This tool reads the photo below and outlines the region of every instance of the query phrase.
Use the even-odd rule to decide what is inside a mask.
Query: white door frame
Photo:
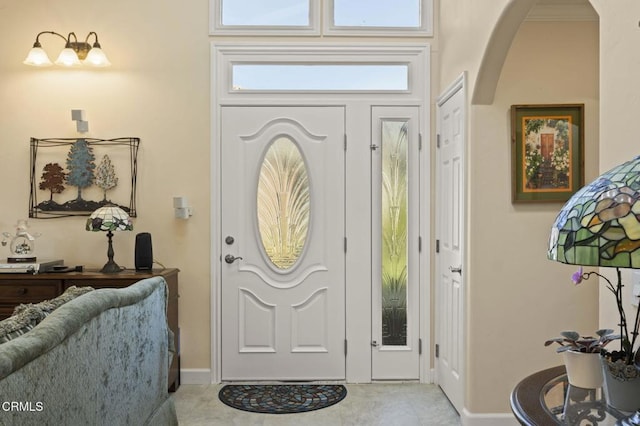
[[[347,352],[346,383],[365,383],[371,381],[371,254],[368,242],[363,241],[362,235],[369,235],[371,228],[371,215],[363,215],[358,206],[371,204],[369,191],[362,191],[355,181],[361,177],[370,180],[370,156],[361,154],[363,147],[369,148],[370,141],[362,137],[361,123],[370,123],[370,110],[363,107],[367,105],[402,106],[419,106],[423,112],[420,131],[423,136],[430,135],[430,75],[429,45],[420,44],[374,44],[368,43],[344,45],[307,43],[221,43],[211,42],[211,188],[211,344],[211,360],[210,383],[220,383],[221,359],[220,355],[221,335],[220,285],[222,245],[219,189],[221,182],[220,169],[221,147],[219,123],[221,107],[227,105],[343,105],[350,115],[346,121],[346,162],[352,169],[347,176],[346,195],[347,203],[346,226],[347,230],[346,277],[346,325]],[[400,63],[409,65],[409,90],[392,92],[281,92],[245,92],[233,91],[231,85],[232,64],[240,61],[252,63],[278,63],[297,62],[368,64]],[[420,365],[420,382],[432,382],[429,356],[431,320],[430,305],[431,250],[430,245],[430,195],[421,199],[420,235],[423,242],[419,260],[421,265],[420,278],[420,334],[423,344],[423,353]],[[427,194],[430,187],[430,150],[427,143],[420,156],[420,186]]]

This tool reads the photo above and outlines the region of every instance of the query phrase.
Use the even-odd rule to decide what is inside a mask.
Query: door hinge
[[[345,132],[344,137],[344,149],[346,152],[347,148],[347,135]]]
[[[438,358],[439,358],[439,344],[436,344],[435,347],[435,357]]]
[[[421,252],[422,250],[422,238],[420,235],[418,238],[418,251]]]
[[[419,147],[418,147],[421,152],[422,148],[422,133],[419,133],[418,138],[419,136],[418,143]]]
[[[436,144],[437,148],[440,148],[440,134],[437,134],[436,137]]]
[[[346,254],[347,250],[347,237],[344,237],[344,251]]]
[[[347,339],[345,339],[344,342],[344,353],[346,357],[347,354]]]
[[[419,342],[418,347],[419,355],[423,354],[422,353],[422,340],[420,337],[418,344]]]
[[[440,251],[440,241],[438,238],[436,241],[436,253],[439,253]]]

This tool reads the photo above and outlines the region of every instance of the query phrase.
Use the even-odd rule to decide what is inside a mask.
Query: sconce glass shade
[[[68,47],[63,49],[56,60],[54,64],[69,67],[81,66],[81,63],[76,52],[72,48]]]
[[[95,67],[107,67],[111,65],[111,64],[106,55],[101,48],[97,47],[93,47],[88,53],[83,63]]]
[[[100,231],[106,232],[111,231],[128,231],[133,230],[133,224],[128,214],[120,208],[114,205],[107,205],[99,208],[93,212],[87,220],[86,225],[86,230],[95,232]]]
[[[35,66],[40,67],[46,67],[54,65],[49,58],[46,52],[40,47],[33,47],[29,52],[23,63],[27,65]]]
[[[582,188],[569,199],[558,215],[552,227],[547,257],[551,260],[577,265],[628,268],[640,268],[640,155],[605,173],[589,184]]]

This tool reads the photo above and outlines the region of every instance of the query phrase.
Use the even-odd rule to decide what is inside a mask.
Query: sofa
[[[162,276],[142,280],[128,287],[116,289],[108,288],[90,291],[84,288],[75,295],[63,294],[59,300],[16,308],[15,317],[22,316],[27,320],[20,331],[13,324],[8,337],[0,338],[0,359],[0,425],[178,425],[175,407],[167,389],[168,368],[171,358],[171,338],[166,319],[167,285]]]

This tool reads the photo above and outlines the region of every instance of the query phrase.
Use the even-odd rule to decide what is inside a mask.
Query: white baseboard
[[[462,426],[516,426],[520,424],[512,413],[471,413],[466,408],[462,410],[462,412],[460,417]]]
[[[180,369],[180,384],[186,384],[207,385],[212,383],[211,378],[211,369]]]

